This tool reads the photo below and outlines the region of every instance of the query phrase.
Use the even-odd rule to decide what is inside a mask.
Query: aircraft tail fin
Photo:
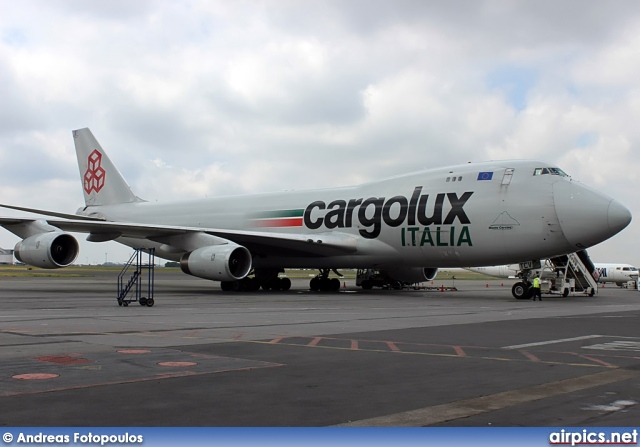
[[[86,206],[96,206],[138,202],[144,201],[133,193],[126,181],[109,158],[89,129],[89,127],[73,131],[74,141]]]

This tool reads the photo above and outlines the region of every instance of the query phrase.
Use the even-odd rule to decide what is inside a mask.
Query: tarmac
[[[177,270],[157,268],[154,306],[118,306],[116,299],[116,272],[97,272],[91,276],[0,277],[0,426],[109,426],[306,427],[339,426],[635,426],[640,419],[640,292],[608,285],[595,296],[543,296],[543,302],[513,299],[509,280],[434,281],[433,289],[362,290],[346,279],[340,292],[310,292],[307,279],[294,279],[291,292],[221,292],[219,284],[186,276]],[[454,284],[458,291],[441,290]]]

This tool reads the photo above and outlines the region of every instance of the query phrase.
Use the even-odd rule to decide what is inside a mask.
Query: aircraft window
[[[454,182],[458,179],[455,177],[453,177],[452,180]]]
[[[630,268],[626,267],[623,267],[623,271],[630,271]]]
[[[567,177],[568,176],[565,172],[558,168],[535,168],[534,171],[533,175],[536,176],[549,174],[554,175],[558,175]]]
[[[462,181],[462,176],[459,176],[458,179],[458,181]]]
[[[446,182],[450,182],[451,178],[449,177],[447,177],[446,180]]]

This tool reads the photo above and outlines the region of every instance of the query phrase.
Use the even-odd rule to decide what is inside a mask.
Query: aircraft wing
[[[180,251],[190,251],[200,234],[215,237],[206,240],[205,245],[210,241],[220,244],[230,241],[243,246],[255,253],[276,253],[283,256],[329,256],[357,252],[357,240],[352,235],[337,233],[293,234],[285,233],[187,227],[117,222],[109,222],[97,220],[63,219],[49,219],[0,217],[0,225],[11,231],[11,226],[26,225],[35,222],[41,222],[64,231],[89,233],[88,241],[102,242],[116,239],[120,237],[144,239],[169,245]]]
[[[70,214],[38,209],[30,208],[4,204],[0,204],[0,207],[32,213],[50,216],[67,219],[78,220],[103,221],[107,220],[99,217],[91,217],[73,214]]]

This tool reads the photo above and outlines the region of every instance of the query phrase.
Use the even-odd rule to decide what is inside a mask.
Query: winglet
[[[86,206],[110,205],[143,201],[132,192],[124,178],[113,164],[92,133],[87,127],[79,130],[74,130],[73,134],[82,185]]]

